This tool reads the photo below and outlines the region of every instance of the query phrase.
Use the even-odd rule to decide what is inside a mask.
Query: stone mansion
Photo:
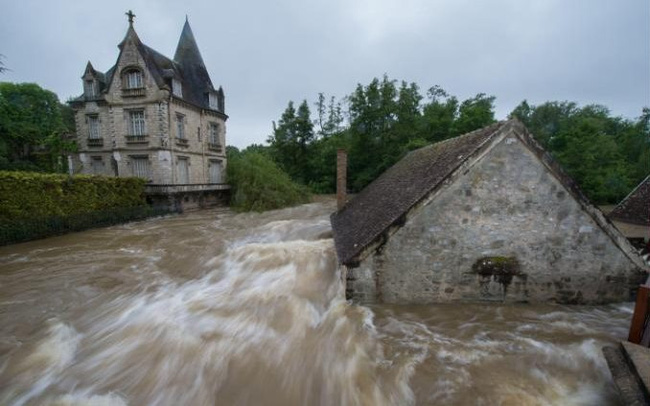
[[[78,151],[71,165],[77,173],[125,177],[132,176],[144,178],[156,185],[183,185],[187,187],[223,183],[226,162],[225,139],[226,127],[225,100],[222,88],[214,89],[188,21],[184,25],[173,60],[163,55],[142,43],[133,26],[133,15],[129,10],[129,27],[123,41],[118,45],[119,55],[114,66],[104,73],[95,70],[89,61],[82,77],[84,93],[71,102],[75,114]]]

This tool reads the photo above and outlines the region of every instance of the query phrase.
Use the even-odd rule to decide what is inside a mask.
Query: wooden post
[[[637,293],[636,302],[628,338],[628,341],[636,344],[640,344],[644,336],[645,329],[648,328],[646,322],[648,317],[648,313],[650,302],[650,286],[641,285]]]
[[[337,192],[337,210],[341,210],[344,206],[346,202],[347,174],[347,152],[343,149],[337,149],[337,187],[336,185]]]

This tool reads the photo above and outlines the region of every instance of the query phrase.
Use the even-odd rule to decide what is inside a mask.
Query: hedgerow
[[[66,175],[28,172],[0,172],[0,222],[50,217],[55,216],[70,216],[110,209],[135,207],[145,205],[144,190],[145,180],[137,178],[121,178],[81,175],[71,177]]]
[[[72,176],[30,172],[10,172],[0,171],[0,245],[40,238],[95,227],[121,223],[164,213],[154,210],[146,204],[144,193],[145,180],[137,178],[121,178],[81,175]]]

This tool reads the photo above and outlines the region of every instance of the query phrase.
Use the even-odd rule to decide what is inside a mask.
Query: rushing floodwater
[[[617,404],[616,392],[601,353],[601,346],[626,337],[632,305],[585,307],[514,305],[359,306],[346,303],[337,269],[328,215],[335,208],[328,201],[264,214],[233,214],[225,210],[213,210],[90,231],[0,248],[0,405],[401,405],[408,404],[475,405],[586,405]]]

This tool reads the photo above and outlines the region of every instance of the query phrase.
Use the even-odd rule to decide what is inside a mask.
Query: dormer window
[[[180,81],[176,79],[172,79],[172,91],[173,95],[178,97],[182,97],[182,86]]]
[[[126,89],[134,89],[143,88],[143,75],[141,70],[137,69],[129,69],[124,74],[124,84]]]
[[[86,97],[91,98],[95,97],[97,94],[95,81],[91,79],[92,80],[88,80],[84,81],[84,93]]]
[[[211,92],[209,93],[208,94],[208,100],[209,106],[211,109],[218,110],[218,98],[216,94],[216,93]]]

